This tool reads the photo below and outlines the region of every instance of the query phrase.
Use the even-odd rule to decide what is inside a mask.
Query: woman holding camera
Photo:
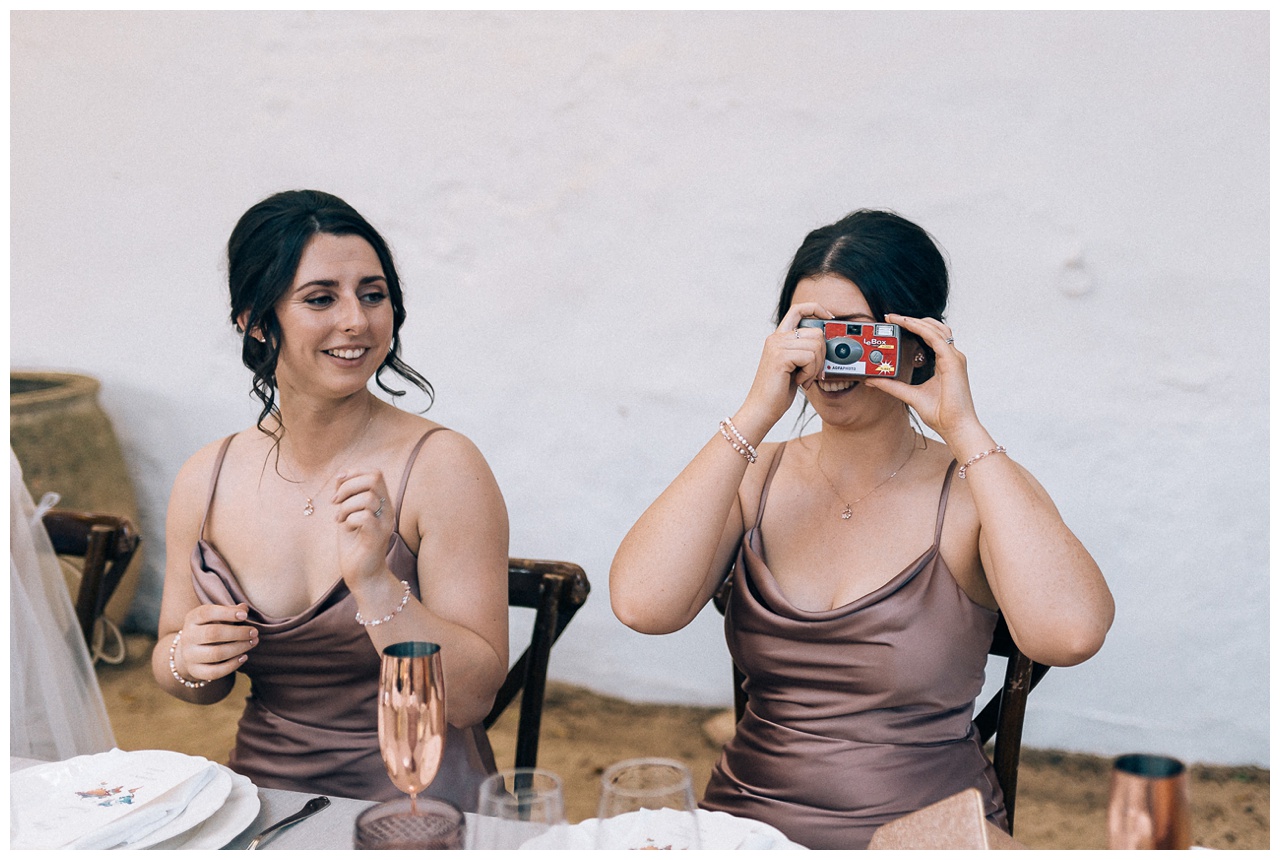
[[[963,355],[943,317],[949,288],[945,261],[927,232],[892,212],[861,210],[809,234],[791,264],[753,384],[741,406],[630,530],[612,564],[610,587],[613,610],[628,627],[650,634],[674,632],[689,623],[727,580],[731,589],[724,622],[730,653],[746,677],[747,710],[712,774],[702,806],[764,821],[811,848],[863,848],[878,826],[969,787],[980,789],[989,821],[1004,827],[1003,797],[970,723],[998,613],[1003,613],[1018,647],[1034,661],[1061,666],[1082,662],[1099,649],[1113,617],[1113,601],[1096,563],[1064,523],[1044,489],[991,436],[975,414]],[[893,323],[902,330],[896,378],[856,378],[824,373],[826,342],[822,328],[799,325],[804,320]],[[822,421],[822,430],[778,445],[760,442],[790,406],[799,388]],[[940,438],[940,442],[913,430],[911,410]]]
[[[246,211],[227,244],[232,321],[242,336],[242,355],[263,408],[255,425],[200,450],[185,464],[175,482],[168,512],[166,578],[152,673],[169,694],[204,705],[228,696],[238,670],[252,682],[229,765],[261,786],[376,800],[399,797],[381,759],[376,731],[380,649],[399,640],[438,642],[448,683],[448,726],[443,765],[428,792],[473,810],[479,782],[495,768],[482,722],[507,671],[507,519],[503,498],[483,457],[467,438],[382,401],[367,388],[371,377],[389,394],[402,395],[382,379],[390,370],[432,396],[430,384],[401,360],[399,335],[406,311],[390,250],[376,230],[343,200],[318,191],[275,194]]]

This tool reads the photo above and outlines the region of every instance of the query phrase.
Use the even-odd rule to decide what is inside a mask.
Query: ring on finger
[[[944,343],[948,345],[952,345],[954,342],[954,338],[953,336],[945,339]]]
[[[379,506],[373,513],[374,518],[380,518],[382,514],[386,499],[379,497]]]

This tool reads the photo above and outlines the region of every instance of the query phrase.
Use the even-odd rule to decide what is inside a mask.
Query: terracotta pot
[[[139,526],[136,499],[117,437],[96,398],[101,384],[90,376],[58,372],[11,371],[10,444],[23,470],[24,480],[37,504],[46,492],[56,492],[62,497],[57,507],[108,513],[126,517]],[[142,553],[140,549],[106,608],[107,618],[122,625],[136,591]]]

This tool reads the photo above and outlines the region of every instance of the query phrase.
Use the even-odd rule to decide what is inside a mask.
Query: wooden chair
[[[1001,688],[974,718],[973,723],[984,746],[995,735],[992,763],[1004,797],[1007,820],[1011,834],[1013,829],[1022,732],[1028,695],[1048,670],[1048,666],[1030,661],[1014,644],[1003,615],[998,620],[988,654],[1007,658],[1005,679]],[[744,675],[735,663],[733,670],[736,720],[741,720],[747,703],[747,695],[743,689]],[[728,603],[732,580],[730,576],[715,595],[714,602],[722,616]]]
[[[1049,666],[1033,662],[1020,651],[1014,643],[1003,615],[1000,614],[988,654],[1007,658],[1005,679],[1001,688],[976,716],[973,722],[984,745],[995,735],[995,741],[992,759],[994,768],[1004,796],[1007,820],[1011,834],[1013,829],[1022,733],[1027,701],[1030,692],[1049,670]]]
[[[492,709],[483,722],[486,729],[490,728],[522,690],[514,767],[536,767],[547,672],[551,649],[577,611],[585,603],[591,587],[581,566],[567,562],[510,558],[508,572],[509,606],[535,609],[535,617],[530,644],[513,665],[497,694]]]
[[[83,560],[79,589],[74,602],[76,616],[88,647],[94,650],[94,627],[124,575],[141,539],[133,524],[127,518],[101,513],[56,509],[51,509],[44,514],[42,520],[55,551],[59,555],[76,557]]]

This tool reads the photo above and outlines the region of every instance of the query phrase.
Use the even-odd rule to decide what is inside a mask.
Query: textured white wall
[[[391,240],[408,290],[407,357],[439,390],[431,416],[470,435],[489,458],[510,506],[513,554],[577,560],[594,580],[595,594],[556,650],[553,676],[636,699],[728,704],[728,657],[712,609],[679,635],[648,639],[623,628],[608,611],[607,569],[624,531],[746,394],[784,266],[805,232],[860,206],[894,207],[938,236],[954,267],[952,322],[969,357],[979,413],[995,436],[1041,479],[1108,576],[1119,616],[1102,654],[1080,668],[1053,671],[1031,700],[1026,743],[1103,753],[1151,749],[1202,761],[1268,763],[1268,14],[1191,14],[13,13],[11,18],[11,362],[15,367],[69,368],[97,375],[137,485],[148,547],[147,589],[134,614],[147,621],[156,614],[167,490],[181,462],[202,443],[247,425],[256,413],[225,312],[223,246],[236,217],[273,191],[314,186],[346,197]]]

